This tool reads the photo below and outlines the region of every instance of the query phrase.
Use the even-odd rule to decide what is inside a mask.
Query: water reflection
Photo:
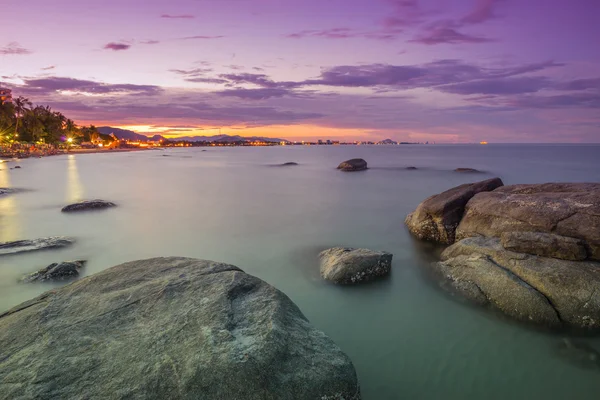
[[[72,203],[77,202],[83,200],[84,192],[84,188],[81,182],[77,166],[75,154],[68,155],[67,163],[68,162],[67,174],[66,203]]]
[[[0,242],[19,240],[21,233],[21,224],[18,203],[14,195],[8,195],[0,197]],[[10,175],[8,168],[2,168],[0,171],[0,188],[11,188]]]

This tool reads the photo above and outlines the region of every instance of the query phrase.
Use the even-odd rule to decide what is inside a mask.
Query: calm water
[[[217,260],[234,264],[276,286],[295,301],[314,325],[328,334],[350,355],[356,367],[365,399],[598,399],[600,391],[600,370],[583,370],[558,357],[555,349],[561,337],[522,327],[452,300],[430,283],[423,273],[423,265],[433,252],[410,237],[403,224],[404,217],[426,197],[465,182],[500,176],[506,184],[558,181],[600,181],[600,146],[536,146],[532,145],[406,146],[337,146],[301,147],[188,149],[116,154],[73,155],[21,161],[22,169],[8,170],[7,164],[0,165],[0,187],[32,188],[31,192],[0,198],[0,241],[59,235],[75,236],[79,242],[69,249],[0,257],[0,312],[53,287],[49,284],[18,284],[19,277],[54,262],[72,259],[87,259],[86,276],[122,262],[157,256],[177,255]],[[316,256],[319,250],[336,245],[362,247],[393,252],[394,258],[391,278],[372,284],[353,287],[336,287],[320,281]],[[117,202],[120,207],[103,212],[64,216],[59,209],[71,201],[100,198]],[[358,173],[344,173],[334,170],[338,163],[351,157],[365,157],[372,169]],[[457,167],[476,168],[487,172],[473,175],[450,172]],[[295,167],[268,166],[289,161],[301,163]],[[600,351],[600,339],[586,340]],[[403,169],[415,165],[418,171]]]

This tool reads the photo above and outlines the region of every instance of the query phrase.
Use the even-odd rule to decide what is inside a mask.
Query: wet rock
[[[21,169],[21,166],[18,166],[18,165],[13,168],[15,169]]]
[[[208,261],[183,258],[157,258],[123,264],[44,294],[0,315],[0,397],[9,399],[24,398],[105,398],[158,399],[300,399],[334,399],[357,400],[361,397],[355,371],[350,359],[323,333],[314,328],[290,299],[280,291],[234,266]]]
[[[349,172],[366,170],[367,168],[367,163],[364,159],[356,158],[357,159],[353,159],[342,162],[337,168],[338,169]]]
[[[490,192],[476,194],[467,204],[464,215],[456,231],[457,240],[474,236],[498,237],[504,232],[534,232],[549,233],[583,240],[590,259],[600,260],[600,183],[549,183],[547,184],[519,185],[505,186]]]
[[[410,166],[405,169],[409,170],[417,170],[417,168],[413,166]]]
[[[111,202],[97,199],[95,200],[83,201],[66,206],[62,208],[61,212],[75,212],[84,211],[99,210],[114,207],[117,205]]]
[[[482,171],[476,170],[478,169],[468,168],[457,168],[453,171],[463,173],[478,173]]]
[[[559,356],[568,362],[583,369],[587,369],[600,370],[600,352],[586,343],[581,341],[576,341],[566,338],[564,338],[557,347],[557,349]]]
[[[414,212],[410,214],[406,217],[405,222],[411,233],[420,239],[449,244],[453,243],[455,239],[455,231],[463,216],[467,202],[477,194],[483,192],[491,191],[503,185],[501,178],[494,178],[487,180],[474,183],[464,184],[428,198],[421,203]]]
[[[585,330],[600,331],[600,263],[587,261],[571,261],[542,257],[509,251],[503,248],[498,238],[473,237],[462,240],[447,248],[441,255],[442,261],[433,265],[433,269],[445,289],[458,294],[476,303],[499,311],[515,319],[554,328],[573,328]]]
[[[75,241],[73,238],[58,236],[56,237],[50,237],[31,240],[23,240],[0,243],[0,256],[26,252],[50,249],[54,249],[66,247],[72,245]]]
[[[12,194],[21,192],[23,191],[22,189],[10,188],[0,188],[0,196]]]
[[[567,260],[579,261],[587,258],[587,253],[583,240],[548,233],[534,232],[503,232],[501,235],[501,243],[504,248],[511,251]]]
[[[57,281],[71,279],[79,276],[79,272],[85,265],[86,261],[82,260],[76,261],[69,261],[58,263],[54,263],[38,271],[23,278],[22,281],[27,283],[31,282],[48,281]]]
[[[336,247],[324,251],[319,254],[320,262],[320,272],[322,277],[327,280],[340,284],[354,284],[371,280],[389,274],[391,269],[391,263],[393,255],[390,253],[365,249],[360,249]]]
[[[287,162],[280,165],[283,166],[296,166],[299,164],[295,162]]]

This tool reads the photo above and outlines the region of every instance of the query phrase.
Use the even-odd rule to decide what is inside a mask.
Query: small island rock
[[[0,243],[0,256],[24,252],[27,252],[40,250],[53,249],[65,247],[72,245],[75,241],[73,238],[56,236],[58,237],[52,237],[29,240],[23,240]]]
[[[320,272],[322,277],[327,280],[340,284],[354,284],[374,279],[390,273],[393,254],[385,252],[362,249],[336,247],[324,251],[319,254],[320,262]]]
[[[23,280],[23,282],[27,282],[46,281],[53,280],[53,281],[70,279],[79,276],[79,270],[84,267],[86,261],[82,260],[78,260],[76,261],[69,261],[51,264],[45,268],[27,276]]]
[[[411,232],[420,239],[438,242],[446,244],[450,244],[454,242],[456,229],[462,218],[467,204],[477,193],[491,191],[503,185],[501,178],[494,178],[487,180],[468,184],[464,184],[428,198],[421,203],[414,212],[410,214],[406,217],[405,222]]]
[[[117,205],[111,202],[97,199],[95,200],[83,201],[66,206],[62,208],[61,212],[75,212],[84,211],[99,210],[114,207]]]
[[[205,260],[171,257],[129,262],[79,280],[61,288],[49,291],[0,315],[0,398],[13,399],[98,399],[107,397],[125,399],[189,399],[304,400],[327,399],[360,400],[360,392],[355,370],[350,360],[331,339],[310,324],[295,304],[283,293],[261,280],[245,273],[235,266]]]
[[[349,172],[366,170],[367,168],[367,163],[364,159],[358,158],[354,159],[351,159],[343,162],[336,168],[338,169]]]

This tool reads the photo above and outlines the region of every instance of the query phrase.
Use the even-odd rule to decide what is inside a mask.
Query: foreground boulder
[[[52,237],[29,240],[24,240],[0,243],[0,256],[24,252],[60,248],[72,245],[75,241],[73,238],[57,236],[58,237]]]
[[[59,289],[47,292],[0,315],[0,398],[60,398],[203,399],[359,399],[360,395],[355,370],[349,358],[323,333],[312,327],[295,304],[277,289],[231,265],[187,258],[157,258],[122,264]]]
[[[336,247],[324,251],[319,254],[320,262],[320,272],[322,277],[327,280],[340,284],[354,284],[371,280],[389,274],[391,269],[392,254],[386,252],[367,250],[369,249],[359,249]]]
[[[587,259],[587,252],[583,240],[548,233],[534,232],[505,232],[501,234],[501,242],[503,247],[508,250],[523,253],[566,260],[579,261]]]
[[[104,209],[117,206],[116,204],[111,202],[97,199],[95,200],[83,201],[66,206],[62,208],[61,212],[75,212],[84,211],[97,210]]]
[[[550,233],[583,241],[591,259],[600,261],[600,183],[549,183],[547,184],[519,185],[505,186],[490,192],[478,194],[470,200],[465,209],[465,213],[456,232],[457,239],[475,236],[498,237],[505,232],[535,232]]]
[[[443,287],[468,299],[477,304],[498,310],[514,319],[554,328],[571,328],[600,331],[600,263],[562,260],[514,252],[504,249],[498,238],[473,237],[462,240],[447,248],[442,254],[442,261],[433,265],[434,271],[440,280]]]
[[[51,264],[48,266],[34,273],[24,277],[22,281],[27,283],[32,282],[57,281],[71,279],[79,276],[79,272],[85,265],[86,261],[82,260],[75,261],[69,261]]]
[[[336,168],[344,171],[349,172],[366,170],[367,168],[367,162],[363,159],[358,158],[354,159],[351,159],[343,162]]]
[[[464,184],[428,198],[421,203],[414,212],[410,214],[406,217],[405,222],[412,234],[422,240],[426,240],[449,244],[454,242],[456,229],[459,224],[464,213],[466,204],[478,193],[491,191],[504,185],[500,177],[487,180],[474,183]]]

